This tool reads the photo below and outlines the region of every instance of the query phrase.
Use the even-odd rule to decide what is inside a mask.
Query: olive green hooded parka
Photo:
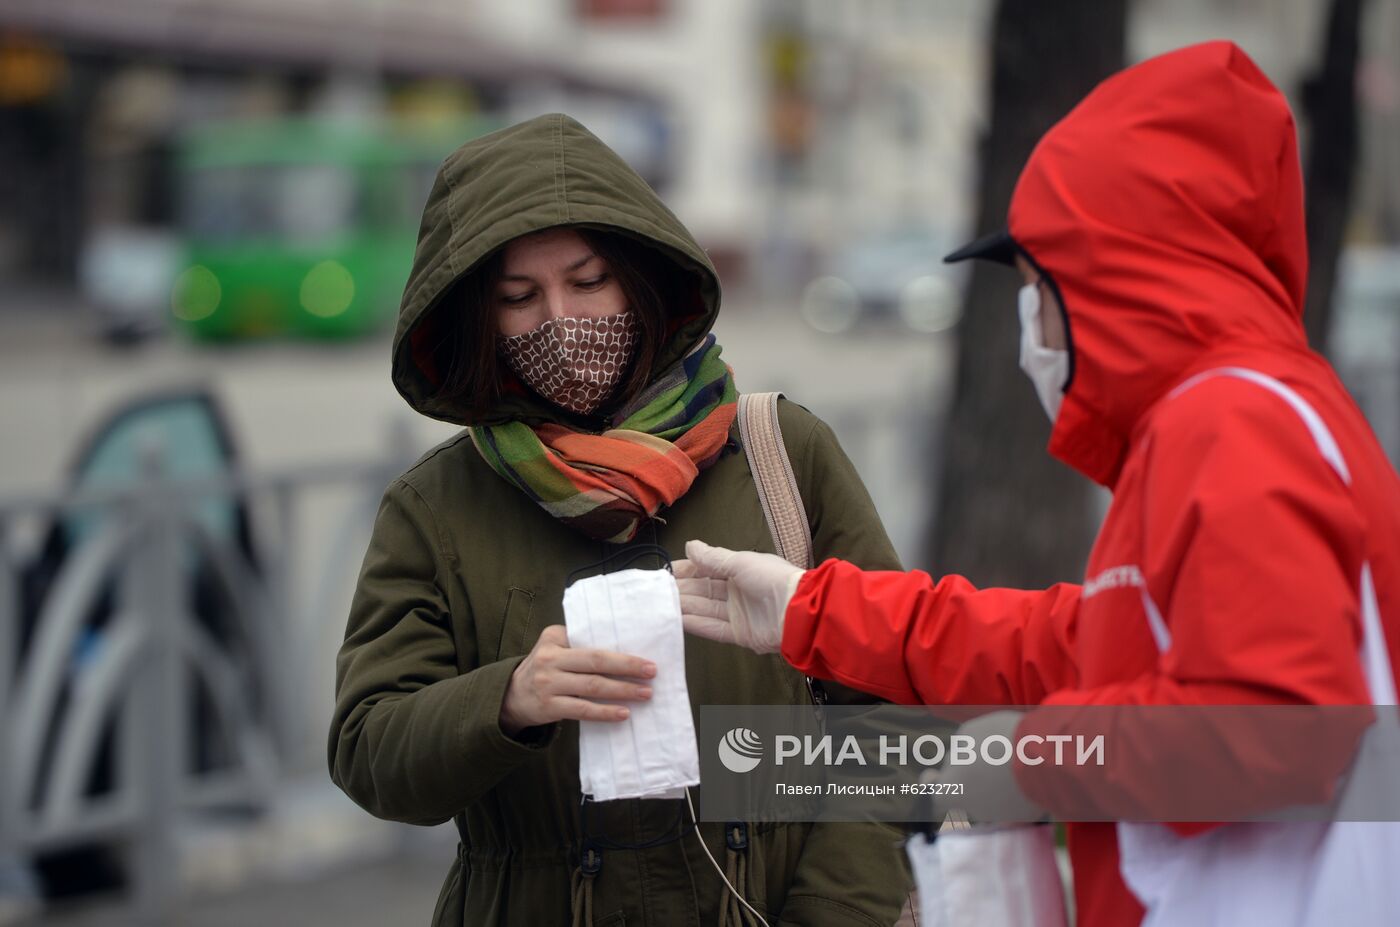
[[[738,910],[681,817],[684,802],[639,799],[588,805],[587,835],[621,845],[656,844],[645,849],[604,849],[596,874],[576,873],[583,836],[575,721],[552,724],[524,743],[499,728],[500,707],[513,672],[547,625],[563,623],[562,596],[567,574],[618,550],[564,526],[486,466],[465,431],[426,454],[386,490],[362,568],[337,666],[336,706],[328,744],[332,779],[356,802],[378,817],[431,826],[455,817],[462,841],[438,902],[434,924],[536,927],[584,921],[573,909],[586,884],[594,925],[714,925]],[[581,224],[627,234],[663,253],[695,281],[696,310],[656,362],[657,372],[678,360],[710,328],[719,307],[718,279],[704,251],[636,173],[582,126],[565,116],[551,114],[469,142],[443,162],[428,202],[393,344],[393,379],[401,394],[423,414],[465,425],[513,419],[535,422],[560,419],[560,410],[524,391],[510,392],[488,416],[476,420],[461,406],[433,397],[439,372],[434,352],[465,310],[444,295],[487,256],[518,235],[556,225]],[[699,832],[720,863],[743,871],[742,893],[773,924],[888,926],[898,917],[909,883],[894,828],[871,824],[751,824],[747,849],[728,851],[723,824],[700,824]],[[780,403],[780,422],[812,529],[816,560],[837,556],[867,568],[900,569],[864,486],[827,427],[795,403]],[[657,543],[678,556],[690,537],[735,549],[774,550],[738,437],[733,448],[699,476],[687,494],[641,530],[636,543]],[[781,660],[688,637],[685,668],[692,704],[800,704],[809,698],[804,679]]]

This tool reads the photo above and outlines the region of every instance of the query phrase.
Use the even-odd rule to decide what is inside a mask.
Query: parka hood
[[[467,142],[446,159],[440,167],[423,213],[412,270],[405,288],[393,342],[392,375],[396,388],[415,409],[432,417],[464,425],[495,423],[515,419],[532,423],[559,420],[563,413],[505,374],[501,400],[485,415],[474,418],[463,404],[435,397],[444,375],[440,351],[450,338],[459,338],[466,312],[479,310],[443,297],[503,245],[521,235],[556,226],[583,226],[624,234],[660,252],[695,280],[691,304],[671,307],[670,340],[653,365],[655,374],[681,358],[712,326],[721,301],[718,277],[706,253],[648,185],[629,165],[578,122],[563,114],[551,113]]]
[[[1019,246],[1057,285],[1068,319],[1075,368],[1048,446],[1050,453],[1100,483],[1113,486],[1139,419],[1164,393],[1206,360],[1238,347],[1307,351],[1301,320],[1307,269],[1302,184],[1294,122],[1285,99],[1241,49],[1229,42],[1210,42],[1163,55],[1109,77],[1043,137],[1032,154],[1013,194],[1008,227]]]

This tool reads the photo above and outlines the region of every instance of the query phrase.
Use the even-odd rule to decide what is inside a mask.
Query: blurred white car
[[[960,268],[943,265],[941,259],[953,244],[944,236],[922,229],[900,229],[854,241],[835,252],[826,263],[826,272],[811,281],[804,289],[800,310],[805,321],[819,331],[839,334],[864,321],[893,320],[917,332],[939,332],[955,326],[961,311],[961,295],[958,284]]]
[[[181,255],[178,239],[171,231],[133,226],[113,226],[94,230],[85,241],[79,265],[79,282],[85,301],[96,309],[102,337],[115,342],[133,342],[163,331],[170,315],[171,287],[180,267]]]

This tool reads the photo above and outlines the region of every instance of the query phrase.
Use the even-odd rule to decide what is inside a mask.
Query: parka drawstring
[[[683,822],[683,812],[678,812],[675,822],[659,836],[650,840],[634,843],[619,842],[597,833],[590,824],[592,801],[586,795],[580,806],[580,824],[583,836],[579,846],[579,864],[571,875],[571,927],[592,927],[594,885],[601,870],[604,850],[644,851],[683,839],[692,829]]]
[[[739,903],[735,893],[743,894],[745,890],[746,862],[743,856],[734,850],[726,850],[726,878],[736,891],[731,891],[727,885],[724,890],[720,911],[719,927],[746,927],[746,918],[747,912]]]
[[[601,868],[601,853],[591,847],[585,850],[579,866],[575,868],[571,880],[571,908],[572,912],[571,927],[593,927],[593,888],[597,875]]]
[[[721,899],[719,927],[760,927],[753,915],[739,900],[749,895],[747,880],[748,828],[744,822],[727,822],[726,826],[726,857],[725,876],[728,882]]]

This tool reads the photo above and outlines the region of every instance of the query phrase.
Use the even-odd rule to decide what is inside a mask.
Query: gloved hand
[[[715,641],[739,644],[758,653],[775,653],[781,649],[784,612],[804,571],[776,555],[746,551],[738,552],[692,540],[686,543],[687,560],[675,561],[673,568],[679,590],[683,622],[686,632]]]
[[[952,784],[954,793],[938,797],[934,802],[940,812],[960,811],[974,823],[1024,823],[1042,820],[1048,815],[1024,795],[1014,777],[1016,729],[1023,716],[1022,711],[1000,710],[976,717],[960,726],[954,736],[965,735],[973,738],[978,760],[970,765],[945,765],[938,771],[937,782]],[[1004,764],[996,765],[982,761],[982,744],[993,735],[1005,737],[1013,746],[1012,760]],[[993,756],[1000,757],[1004,750],[1004,746],[997,742],[992,749]]]

